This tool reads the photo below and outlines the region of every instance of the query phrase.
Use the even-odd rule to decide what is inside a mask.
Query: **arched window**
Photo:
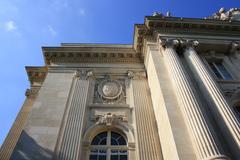
[[[128,149],[126,139],[120,134],[116,132],[112,131],[107,131],[100,133],[94,137],[91,143],[91,147],[89,159],[92,160],[127,160],[128,158]]]

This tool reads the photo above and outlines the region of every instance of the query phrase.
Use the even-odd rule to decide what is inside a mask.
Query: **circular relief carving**
[[[115,99],[121,95],[122,91],[122,87],[120,83],[114,80],[105,80],[101,82],[98,87],[98,92],[103,98],[111,100]]]

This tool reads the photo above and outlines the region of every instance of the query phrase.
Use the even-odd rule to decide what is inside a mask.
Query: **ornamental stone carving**
[[[159,38],[159,42],[161,47],[164,49],[167,47],[175,47],[179,45],[180,43],[181,42],[177,39],[173,39],[167,38],[168,39]]]
[[[105,80],[101,82],[100,82],[98,86],[98,92],[101,97],[105,99],[112,100],[117,98],[121,95],[122,91],[122,87],[120,83],[118,81],[114,80]]]
[[[154,11],[153,16],[159,17],[163,17],[161,18],[165,17],[163,13],[159,12],[155,12]],[[166,13],[166,17],[171,17],[171,13],[169,11]]]
[[[91,71],[82,70],[78,70],[74,73],[73,77],[76,78],[81,79],[85,79],[85,80],[92,76],[93,74],[93,72]]]
[[[111,79],[108,77],[103,78],[105,79],[96,79],[95,83],[94,98],[93,103],[97,103],[112,104],[124,104],[126,103],[125,88],[125,80],[123,79]]]
[[[221,8],[218,12],[213,14],[212,16],[208,17],[208,19],[214,19],[223,20],[227,20],[240,21],[240,8],[232,8],[228,11],[227,11],[223,8]]]
[[[200,43],[196,40],[188,39],[183,39],[179,40],[179,41],[182,47],[186,48],[193,47],[191,48],[196,48],[199,44]]]
[[[129,79],[142,79],[147,78],[147,75],[145,71],[136,72],[130,71],[129,70],[127,74]]]
[[[113,114],[109,112],[110,113],[103,114],[105,115],[100,115],[95,118],[96,124],[104,125],[109,126],[120,124],[123,122],[127,122],[127,120],[126,116]]]
[[[231,46],[230,51],[232,53],[240,52],[240,42],[232,42],[230,48]]]
[[[36,97],[37,96],[40,89],[40,87],[33,87],[31,88],[26,90],[25,95],[25,96],[29,98]]]

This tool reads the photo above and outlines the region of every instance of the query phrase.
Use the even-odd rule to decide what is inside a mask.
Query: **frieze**
[[[87,63],[95,62],[102,63],[141,63],[140,54],[133,52],[125,52],[121,53],[117,52],[45,52],[44,54],[45,60],[47,64],[56,63],[80,63],[78,62]]]

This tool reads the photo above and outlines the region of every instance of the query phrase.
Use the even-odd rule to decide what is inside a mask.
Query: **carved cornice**
[[[49,65],[53,63],[95,63],[93,62],[100,63],[141,63],[140,54],[136,53],[133,48],[96,48],[92,47],[92,48],[71,47],[43,47],[43,51],[46,65]]]
[[[212,19],[189,18],[172,17],[158,16],[157,16],[146,16],[144,24],[140,25],[135,25],[135,29],[134,46],[136,52],[142,52],[143,43],[146,38],[150,36],[154,37],[154,34],[158,32],[165,33],[179,34],[196,35],[203,35],[203,36],[207,35],[218,36],[216,35],[223,36],[240,36],[240,22],[231,22]],[[157,38],[156,36],[155,39]]]
[[[30,81],[31,85],[32,86],[36,86],[34,85],[40,86],[43,82],[46,77],[48,69],[46,68],[48,67],[33,67],[27,66],[26,69],[29,81]]]

